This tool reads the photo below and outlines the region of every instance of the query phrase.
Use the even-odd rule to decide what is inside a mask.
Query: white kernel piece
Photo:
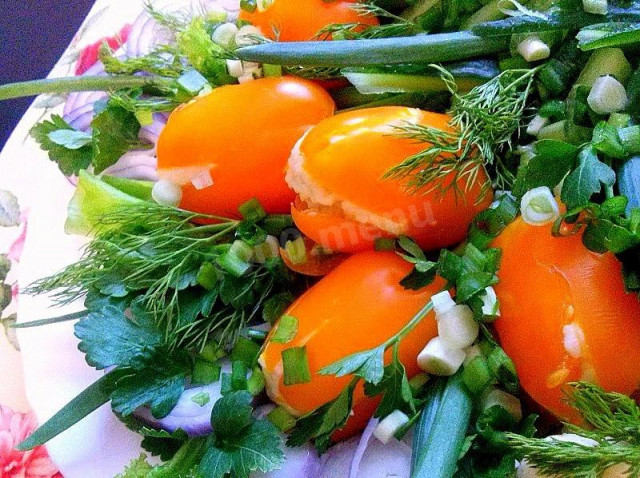
[[[440,337],[434,337],[417,357],[418,366],[424,371],[432,375],[445,376],[451,376],[459,369],[463,362],[466,355],[464,351],[459,349],[452,349],[446,346]]]
[[[179,185],[171,181],[161,179],[154,184],[151,194],[153,200],[159,204],[173,207],[178,206],[182,198],[182,190]]]
[[[242,65],[242,61],[229,59],[226,62],[228,72],[230,76],[237,78],[241,77],[245,73]]]
[[[239,30],[235,23],[223,23],[217,27],[214,31],[212,35],[212,41],[218,45],[224,48],[229,48],[234,40]]]
[[[457,304],[455,302],[451,297],[449,291],[443,291],[436,294],[431,297],[431,301],[433,306],[433,309],[436,315],[437,316],[445,313]]]
[[[443,343],[448,347],[452,349],[463,349],[470,346],[477,339],[479,332],[479,324],[474,318],[474,314],[470,307],[463,305],[456,305],[447,312],[438,316],[438,333]]]
[[[595,113],[604,115],[620,111],[624,109],[628,103],[628,99],[625,87],[615,78],[609,75],[605,75],[596,79],[588,96],[587,101],[590,107]]]
[[[555,198],[549,188],[545,186],[532,189],[523,195],[521,202],[521,212],[523,220],[528,224],[537,226],[541,226],[556,220],[560,214],[559,207]]]
[[[528,62],[536,62],[550,57],[550,47],[536,36],[532,36],[519,43],[517,49],[523,58]]]
[[[399,410],[395,410],[382,420],[378,424],[373,433],[373,434],[378,440],[384,444],[387,444],[394,436],[396,432],[409,422],[408,416]]]

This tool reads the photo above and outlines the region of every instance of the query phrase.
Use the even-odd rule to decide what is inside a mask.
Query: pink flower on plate
[[[44,446],[41,446],[29,451],[23,452],[16,450],[15,446],[29,436],[31,432],[37,428],[37,422],[35,416],[32,412],[25,414],[19,413],[0,405],[0,478],[61,478],[62,476],[50,459]]]

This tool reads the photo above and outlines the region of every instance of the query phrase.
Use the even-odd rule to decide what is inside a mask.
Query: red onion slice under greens
[[[349,474],[349,478],[357,478],[360,463],[368,446],[373,433],[379,422],[379,419],[372,418],[362,433],[362,434],[353,455]]]
[[[118,160],[118,162],[104,170],[104,174],[130,179],[134,179],[152,181],[156,181],[159,179],[157,171],[157,159],[155,155],[155,148],[148,150],[139,150],[129,151]]]

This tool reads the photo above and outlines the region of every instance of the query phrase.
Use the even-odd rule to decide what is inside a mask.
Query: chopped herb
[[[301,347],[292,347],[282,351],[283,372],[284,378],[284,384],[287,386],[311,382],[311,377],[306,350],[306,346]]]
[[[298,321],[295,317],[287,315],[282,315],[277,323],[275,330],[272,335],[270,341],[277,343],[286,344],[292,341],[295,337],[297,333],[298,327]]]

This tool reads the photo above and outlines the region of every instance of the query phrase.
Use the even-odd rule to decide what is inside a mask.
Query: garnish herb
[[[589,428],[580,428],[573,425],[567,425],[569,432],[594,440],[598,445],[592,446],[550,439],[534,438],[513,434],[508,435],[511,446],[542,473],[564,478],[583,478],[599,476],[608,468],[621,463],[628,465],[627,473],[631,476],[637,475],[640,471],[640,409],[633,399],[621,394],[606,392],[594,385],[582,382],[572,384],[572,389],[568,397],[568,403],[579,412]]]
[[[311,377],[305,345],[302,347],[293,347],[283,350],[282,354],[284,385],[287,386],[303,383],[307,383],[311,381]]]
[[[391,178],[407,178],[409,188],[414,191],[427,193],[437,189],[459,188],[459,182],[465,183],[465,189],[474,184],[480,171],[485,165],[493,167],[499,188],[507,188],[514,179],[498,154],[504,149],[511,150],[514,135],[519,130],[537,69],[507,70],[488,82],[474,88],[470,92],[463,95],[458,94],[454,77],[445,69],[436,65],[431,65],[439,71],[453,97],[451,113],[453,132],[446,132],[423,125],[397,125],[398,135],[407,139],[430,144],[425,150],[408,158],[388,172],[387,176]],[[447,179],[452,172],[455,179]],[[491,187],[486,183],[485,188]]]

